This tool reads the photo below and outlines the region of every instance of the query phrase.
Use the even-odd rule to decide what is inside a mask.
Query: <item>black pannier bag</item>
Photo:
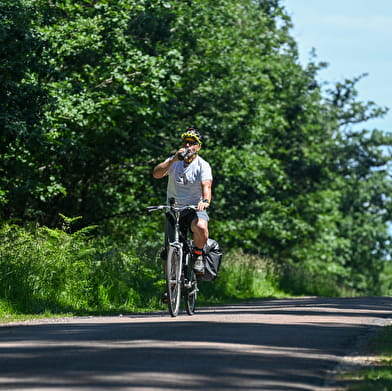
[[[217,241],[209,238],[206,244],[203,249],[205,269],[205,273],[197,277],[199,281],[214,281],[217,277],[223,253]]]

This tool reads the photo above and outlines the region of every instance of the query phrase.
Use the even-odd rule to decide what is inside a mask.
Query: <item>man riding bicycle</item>
[[[195,126],[191,126],[185,132],[181,134],[182,146],[175,154],[156,166],[153,171],[153,178],[159,179],[168,176],[167,193],[167,203],[173,197],[180,205],[197,205],[196,212],[192,210],[186,210],[182,212],[180,219],[180,224],[181,230],[186,230],[189,226],[193,234],[194,247],[193,260],[193,268],[196,274],[204,274],[203,249],[207,241],[209,235],[208,226],[209,217],[207,213],[207,209],[210,205],[212,193],[212,172],[209,163],[199,156],[198,154],[202,146],[203,140],[198,130]],[[174,227],[169,215],[167,216],[165,230],[165,244],[167,247],[168,242],[173,240]]]

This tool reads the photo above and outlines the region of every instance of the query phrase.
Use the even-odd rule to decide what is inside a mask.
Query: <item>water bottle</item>
[[[186,148],[185,151],[179,154],[178,157],[179,160],[183,160],[191,153],[191,149],[190,148]]]

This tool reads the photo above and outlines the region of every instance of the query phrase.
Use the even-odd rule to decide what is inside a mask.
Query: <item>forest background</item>
[[[219,279],[202,287],[205,302],[290,294],[339,295],[387,295],[392,293],[391,242],[391,134],[382,130],[361,128],[370,119],[384,116],[388,109],[373,102],[359,102],[356,85],[365,75],[355,75],[349,80],[320,84],[315,76],[327,65],[314,59],[304,66],[300,64],[296,42],[289,32],[293,23],[279,0],[60,0],[0,0],[0,157],[0,312],[51,312],[132,311],[158,308],[163,285],[159,256],[162,240],[163,216],[147,214],[145,207],[165,201],[166,182],[152,179],[152,168],[180,147],[180,133],[195,123],[207,139],[200,154],[212,165],[214,178],[210,233],[222,245],[225,254]]]

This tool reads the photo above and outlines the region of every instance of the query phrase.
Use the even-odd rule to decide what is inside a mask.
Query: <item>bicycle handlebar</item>
[[[176,210],[181,211],[187,209],[192,209],[196,210],[197,209],[197,205],[182,205],[176,204],[178,205],[162,205],[150,206],[146,207],[147,211],[150,212],[158,210],[166,209],[170,209],[172,208]]]

